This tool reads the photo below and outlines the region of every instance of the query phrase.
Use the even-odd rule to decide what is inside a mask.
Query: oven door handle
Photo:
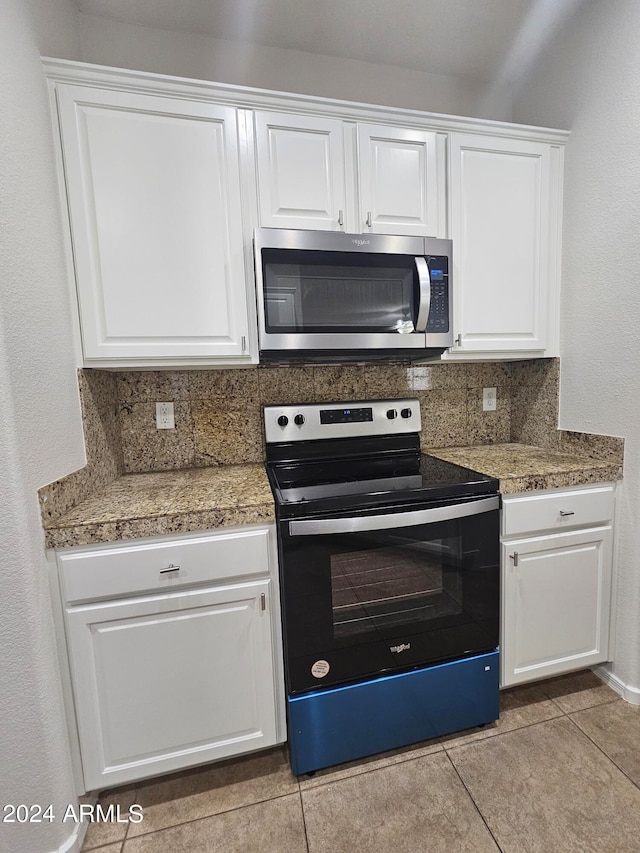
[[[500,508],[500,496],[493,496],[459,504],[455,504],[429,509],[409,511],[372,516],[298,520],[289,521],[289,532],[291,536],[317,535],[362,532],[398,528],[458,519],[489,512]]]

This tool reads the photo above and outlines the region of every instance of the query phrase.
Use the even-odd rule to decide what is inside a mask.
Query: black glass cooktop
[[[435,501],[498,492],[499,484],[496,479],[440,459],[413,451],[408,453],[396,453],[365,456],[360,458],[344,458],[271,462],[267,467],[276,500],[280,507],[297,507],[301,510],[322,509],[337,506],[349,506],[395,504],[399,502],[416,502]]]

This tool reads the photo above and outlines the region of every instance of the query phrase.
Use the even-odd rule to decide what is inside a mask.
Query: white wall
[[[510,121],[510,103],[508,91],[501,90],[499,99],[494,97],[490,102],[484,100],[485,87],[482,81],[472,82],[451,76],[424,73],[409,69],[298,51],[243,44],[206,36],[133,25],[98,16],[81,14],[79,18],[82,59],[87,62],[234,84],[436,112],[473,116],[477,114],[478,104],[483,103],[484,117]]]
[[[39,55],[41,51],[78,58],[76,14],[70,0],[1,0],[0,11],[0,279],[0,519],[2,614],[0,620],[1,677],[0,712],[0,803],[52,804],[60,818],[67,803],[75,799],[62,705],[37,488],[85,464],[66,281],[47,94]],[[59,849],[73,830],[72,824],[0,824],[0,850],[15,853],[37,853]]]
[[[563,258],[562,351],[560,426],[565,428],[625,436],[624,497],[619,556],[619,581],[614,675],[631,688],[640,689],[640,545],[638,527],[640,512],[640,347],[638,343],[640,304],[640,4],[637,0],[612,0],[587,3],[549,48],[514,99],[514,120],[570,128],[571,134],[566,157]]]

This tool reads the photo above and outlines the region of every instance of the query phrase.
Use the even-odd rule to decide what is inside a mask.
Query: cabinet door
[[[208,364],[217,359],[247,359],[248,323],[241,215],[236,112],[233,108],[172,98],[63,85],[57,91],[85,363],[113,360],[143,365],[155,362],[182,364],[194,359]]]
[[[459,336],[455,352],[480,351],[537,351],[540,356],[548,345],[547,305],[550,289],[556,288],[554,256],[550,246],[551,220],[556,221],[552,204],[559,204],[558,196],[550,192],[551,148],[547,144],[455,133],[450,135],[450,232],[454,248],[454,327]]]
[[[345,213],[344,145],[342,123],[336,120],[276,113],[255,112],[255,121],[260,225],[264,227],[327,230],[343,230]]]
[[[608,657],[612,560],[612,527],[605,526],[584,530],[513,541],[503,545],[503,621],[501,643],[502,687],[563,673],[606,661]]]
[[[439,220],[439,212],[444,209],[444,180],[438,186],[437,133],[377,125],[360,124],[358,128],[358,152],[360,231],[387,234],[426,236],[444,236]]]
[[[276,742],[275,704],[270,613],[270,580],[127,599],[66,608],[69,651],[86,789],[101,788],[269,746]]]

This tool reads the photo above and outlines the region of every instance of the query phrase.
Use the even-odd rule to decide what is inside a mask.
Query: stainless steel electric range
[[[299,774],[496,720],[499,712],[499,483],[496,479],[420,453],[420,407],[415,398],[264,407],[267,471],[275,498],[279,550],[289,739],[293,772]]]

